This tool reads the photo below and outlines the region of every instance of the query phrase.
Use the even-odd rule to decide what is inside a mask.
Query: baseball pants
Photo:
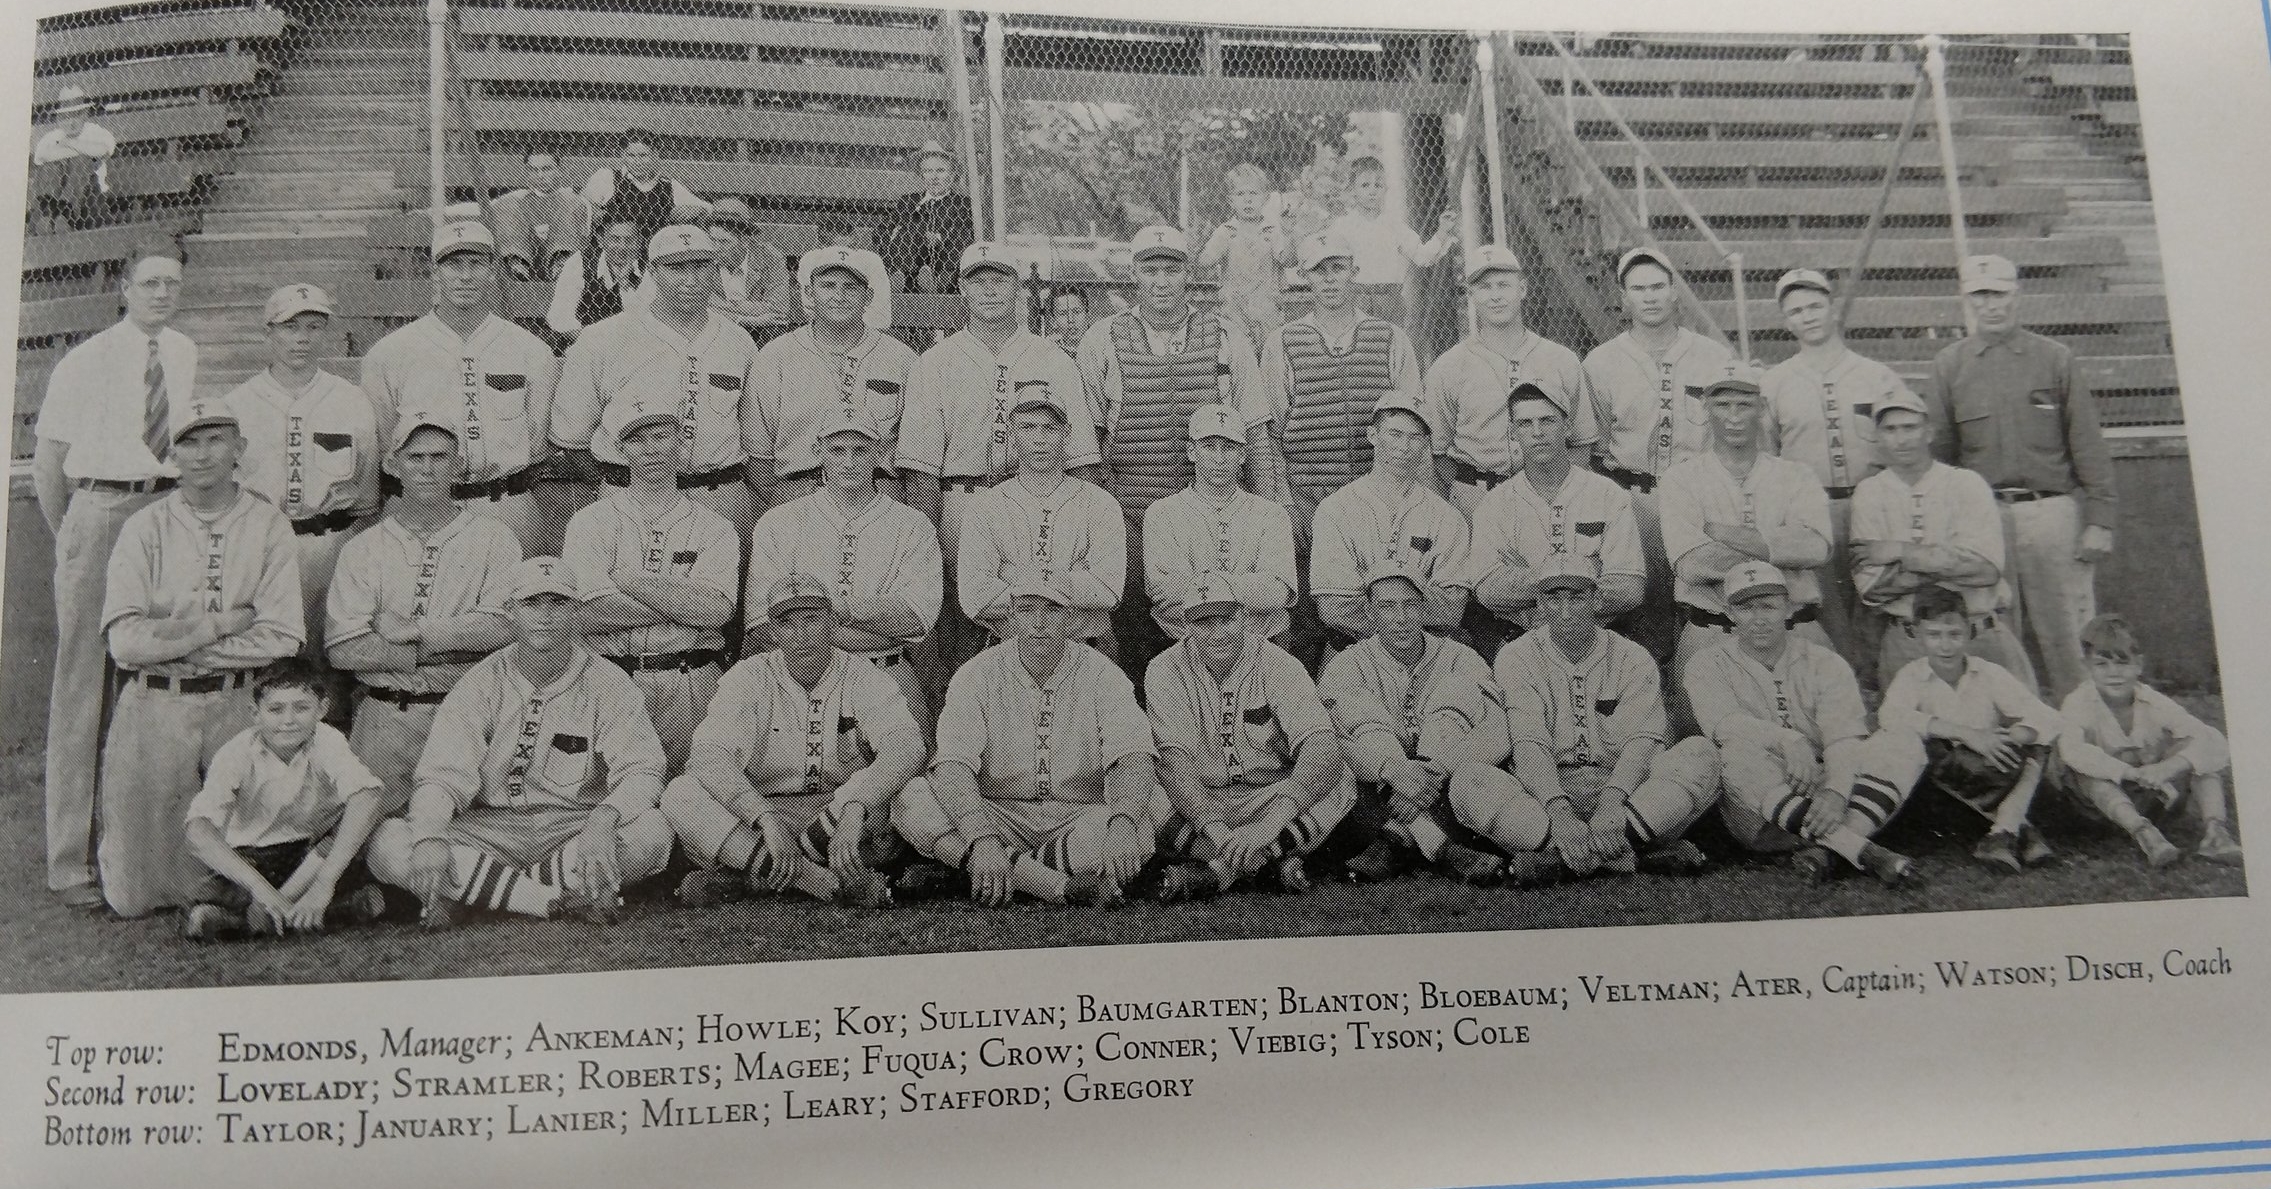
[[[961,610],[955,573],[962,521],[975,494],[949,485],[942,486],[939,528],[941,549],[945,560],[944,595],[937,624],[928,642],[917,647],[918,667],[931,699],[941,702],[953,672],[987,646],[992,638],[986,628],[970,620]]]
[[[1799,848],[1810,799],[1794,789],[1788,759],[1777,750],[1751,738],[1731,739],[1719,748],[1722,796],[1718,804],[1721,820],[1735,840],[1752,851],[1783,852]],[[1866,738],[1833,741],[1819,756],[1825,775],[1825,788],[1851,795],[1844,825],[1865,839],[1881,829],[1906,800],[1925,761],[1921,741],[1906,732],[1880,732]]]
[[[1847,560],[1850,556],[1850,499],[1830,500],[1831,543],[1830,564],[1817,568],[1822,596],[1819,606],[1819,622],[1829,644],[1851,667],[1866,688],[1875,687],[1875,660],[1878,656],[1884,621],[1861,605]]]
[[[2018,638],[2000,616],[1975,617],[1973,637],[1966,654],[2003,666],[2029,688],[2038,688],[2035,670]],[[1880,688],[1888,688],[1901,668],[1926,655],[1913,624],[1873,613],[1882,625],[1878,670]]]
[[[347,529],[316,535],[294,534],[299,561],[304,608],[306,615],[306,642],[300,655],[322,676],[332,709],[331,721],[348,722],[350,678],[331,668],[323,642],[326,634],[326,604],[328,591],[342,546],[353,535]]]
[[[571,889],[578,858],[579,837],[593,810],[587,806],[552,806],[522,810],[477,805],[458,813],[443,838],[453,855],[451,897],[473,907],[538,916],[547,916],[562,891]],[[669,860],[674,837],[670,824],[658,808],[647,808],[617,826],[615,843],[624,887],[660,874]],[[388,818],[374,830],[364,856],[371,873],[381,882],[415,892],[411,858],[414,844],[406,818]]]
[[[1311,854],[1332,834],[1356,803],[1357,783],[1344,764],[1339,781],[1325,798],[1299,813],[1278,837],[1269,858]],[[1239,785],[1207,790],[1223,823],[1234,830],[1252,823],[1278,798],[1269,792],[1270,785]],[[1155,849],[1165,856],[1209,862],[1218,857],[1214,845],[1195,826],[1170,808],[1159,825]]]
[[[691,774],[674,778],[662,794],[661,809],[690,858],[703,867],[717,867],[735,831],[751,831],[755,847],[743,869],[762,873],[785,858],[768,852],[762,830],[708,790]],[[786,815],[796,836],[800,870],[791,885],[817,898],[829,899],[839,886],[828,856],[844,810],[831,793],[765,797],[765,808]],[[861,858],[871,867],[879,867],[901,858],[905,847],[894,829],[888,809],[870,810],[862,821]]]
[[[1023,801],[981,798],[985,824],[998,831],[1013,861],[1012,882],[1016,890],[1050,902],[1063,902],[1067,882],[1071,877],[1101,874],[1104,839],[1115,811],[1105,804],[1041,800]],[[943,806],[927,776],[914,778],[893,804],[892,823],[899,834],[920,853],[956,868],[965,868],[972,845]],[[1163,790],[1155,786],[1140,818],[1134,822],[1137,840],[1147,856],[1155,849],[1157,824],[1172,812]]]
[[[119,916],[133,917],[188,904],[210,870],[187,849],[185,821],[188,806],[202,786],[203,776],[222,746],[252,725],[252,698],[244,685],[199,694],[149,688],[138,676],[130,676],[119,700],[104,747],[100,798],[101,832],[97,857],[106,901]]]
[[[1616,619],[1616,631],[1639,644],[1662,666],[1674,656],[1681,625],[1681,614],[1674,598],[1674,574],[1663,544],[1658,498],[1654,492],[1630,491],[1630,498],[1642,550],[1645,573],[1644,593],[1640,605]]]
[[[1999,502],[2014,597],[2012,632],[2031,646],[2041,662],[2049,701],[2054,705],[2087,679],[2079,642],[2080,631],[2096,614],[2094,564],[2077,560],[2074,555],[2083,526],[2080,503],[2070,495],[2019,503]]]
[[[1636,853],[1644,853],[1677,841],[1719,797],[1720,771],[1717,750],[1699,735],[1658,753],[1647,776],[1628,798],[1626,831]],[[1505,770],[1472,763],[1455,772],[1446,795],[1456,819],[1507,853],[1544,850],[1549,844],[1550,817],[1543,800]],[[1597,809],[1600,792],[1613,770],[1607,766],[1573,766],[1560,768],[1560,781],[1576,812],[1587,819]]]
[[[114,679],[102,623],[108,564],[125,519],[157,497],[147,494],[74,490],[55,541],[54,604],[57,621],[57,648],[52,679],[44,763],[48,887],[57,892],[95,882],[95,801],[105,725],[112,712],[110,695]]]
[[[559,454],[546,461],[544,477],[539,479],[532,492],[542,527],[542,545],[548,546],[543,553],[529,556],[557,555],[563,547],[566,525],[576,512],[596,501],[599,489],[595,476],[573,474],[574,466],[565,454]]]
[[[562,539],[557,535],[548,536],[547,520],[540,512],[534,494],[525,491],[493,498],[483,497],[460,501],[463,507],[476,514],[494,518],[505,524],[514,534],[522,549],[524,557],[556,556]]]
[[[642,670],[630,674],[643,693],[647,710],[665,751],[666,772],[675,773],[683,769],[687,760],[692,735],[706,714],[711,700],[715,696],[721,674],[717,664],[709,664],[690,670]]]
[[[348,737],[352,751],[381,782],[384,799],[381,818],[405,811],[415,785],[415,773],[438,709],[438,703],[416,704],[405,707],[372,695],[359,698]]]

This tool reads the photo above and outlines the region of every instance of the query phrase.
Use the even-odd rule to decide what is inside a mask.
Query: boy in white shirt
[[[2132,837],[2154,869],[2177,863],[2183,856],[2150,819],[2174,809],[2189,796],[2203,822],[2203,833],[2193,854],[2208,862],[2237,866],[2243,861],[2240,845],[2230,832],[2227,794],[2230,753],[2224,735],[2139,679],[2145,658],[2127,622],[2119,615],[2101,615],[2088,622],[2079,639],[2090,680],[2067,696],[2060,711],[2068,726],[2060,739],[2054,771],[2063,783]]]
[[[1409,226],[1383,218],[1386,185],[1384,164],[1377,158],[1361,157],[1351,163],[1347,197],[1350,209],[1334,220],[1329,229],[1351,247],[1356,268],[1355,283],[1359,305],[1368,313],[1396,324],[1410,334],[1404,289],[1412,269],[1433,266],[1450,249],[1458,215],[1447,209],[1440,214],[1433,235],[1423,242]]]

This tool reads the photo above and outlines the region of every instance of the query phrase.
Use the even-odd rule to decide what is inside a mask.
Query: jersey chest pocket
[[[508,373],[486,373],[484,377],[485,394],[481,404],[482,414],[501,422],[517,421],[527,416],[527,378],[524,374]]]
[[[705,404],[708,411],[722,417],[730,417],[736,414],[743,398],[744,388],[743,377],[737,374],[712,372],[707,374],[707,382],[703,391]]]
[[[318,481],[310,486],[319,489],[326,489],[334,483],[351,478],[356,470],[357,453],[352,435],[343,433],[317,432],[311,435],[312,449],[305,452],[304,457],[310,477]],[[312,496],[320,491],[311,491]]]
[[[2062,452],[2065,448],[2066,432],[2064,392],[2054,388],[2044,388],[2029,392],[2024,418],[2024,442],[2038,449]]]
[[[848,768],[862,768],[872,762],[872,753],[867,746],[856,718],[846,715],[837,719],[836,754],[838,763]]]
[[[1709,409],[1704,399],[1704,389],[1694,385],[1685,385],[1675,397],[1675,404],[1681,410],[1688,424],[1701,426],[1709,421]]]
[[[1621,703],[1620,699],[1611,698],[1609,699],[1597,699],[1594,704],[1595,713],[1599,716],[1605,718],[1614,714]]]
[[[1285,741],[1285,734],[1273,710],[1268,705],[1245,709],[1242,716],[1244,736],[1248,744],[1259,750],[1273,754],[1282,752]]]
[[[556,788],[569,789],[580,788],[589,778],[592,767],[592,750],[589,736],[561,732],[553,734],[542,761],[543,776],[546,783]]]

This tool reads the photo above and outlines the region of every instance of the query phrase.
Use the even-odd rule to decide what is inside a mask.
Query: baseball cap
[[[701,221],[704,226],[722,224],[747,229],[754,226],[755,221],[753,213],[747,203],[742,198],[727,196],[715,201]]]
[[[1643,246],[1631,249],[1622,254],[1618,261],[1615,273],[1620,285],[1632,267],[1641,263],[1653,263],[1664,269],[1669,274],[1677,275],[1667,257],[1653,248]]]
[[[264,323],[270,325],[286,321],[301,313],[314,312],[330,316],[336,312],[330,296],[321,287],[305,284],[290,284],[278,288],[269,295],[264,306]]]
[[[1999,292],[2016,292],[2019,287],[2019,274],[2016,266],[2007,258],[1997,255],[1979,255],[1964,258],[1959,267],[1960,291],[1965,294],[1984,291]]]
[[[1832,285],[1826,275],[1816,269],[1798,268],[1787,271],[1777,279],[1774,292],[1778,304],[1791,289],[1815,289],[1826,295],[1833,293]]]
[[[808,251],[800,257],[798,267],[798,283],[800,287],[809,285],[819,273],[832,269],[846,270],[861,278],[871,292],[889,292],[889,284],[881,258],[875,252],[848,246],[829,246]]]
[[[75,85],[67,85],[59,90],[53,112],[59,115],[80,111],[91,110],[95,105],[82,87]]]
[[[578,597],[577,581],[572,569],[560,557],[538,556],[525,559],[515,565],[510,575],[510,600],[517,602],[548,593],[574,600]]]
[[[1377,425],[1383,415],[1392,412],[1402,412],[1418,418],[1431,434],[1435,428],[1433,419],[1427,410],[1407,398],[1392,393],[1381,398],[1374,407],[1369,421],[1370,425]]]
[[[1211,437],[1225,439],[1242,444],[1248,443],[1245,418],[1228,405],[1210,402],[1194,409],[1188,421],[1189,439],[1194,442]]]
[[[428,428],[437,429],[449,435],[454,442],[459,436],[455,425],[431,414],[422,412],[405,412],[396,423],[389,446],[389,453],[400,450],[418,430]]]
[[[1306,272],[1333,258],[1353,258],[1352,250],[1342,237],[1329,231],[1320,231],[1304,237],[1297,247],[1297,263],[1300,270]]]
[[[696,260],[710,260],[716,257],[716,245],[707,231],[696,225],[685,223],[677,223],[661,228],[650,237],[648,248],[648,261],[656,265]]]
[[[1538,590],[1591,588],[1598,585],[1598,568],[1593,558],[1579,554],[1562,552],[1547,554],[1536,568],[1534,584]]]
[[[177,442],[192,431],[209,426],[218,425],[239,426],[239,419],[232,406],[219,399],[195,399],[182,406],[174,406],[172,439]]]
[[[1758,370],[1746,364],[1735,364],[1728,370],[1727,374],[1706,384],[1702,394],[1707,397],[1713,392],[1722,391],[1748,392],[1755,395],[1762,391],[1761,376]]]
[[[1725,603],[1732,605],[1740,603],[1753,595],[1773,591],[1788,594],[1787,579],[1777,567],[1762,561],[1750,561],[1739,564],[1727,571],[1722,580],[1722,596]]]
[[[1017,259],[1005,244],[981,241],[972,243],[963,250],[959,258],[958,276],[966,277],[979,270],[990,268],[1005,272],[1014,279],[1020,275]]]
[[[1378,585],[1389,580],[1400,579],[1411,584],[1415,590],[1424,593],[1429,584],[1426,578],[1418,570],[1399,559],[1391,558],[1381,563],[1365,576],[1364,588],[1367,595]]]
[[[490,230],[483,224],[476,221],[456,221],[443,224],[437,228],[432,239],[431,258],[438,262],[452,255],[467,251],[477,251],[494,256],[495,240]]]
[[[1871,413],[1872,422],[1880,422],[1889,411],[1904,410],[1911,411],[1921,415],[1929,416],[1929,411],[1922,399],[1904,385],[1897,385],[1878,399]]]
[[[1200,574],[1194,582],[1182,609],[1187,617],[1208,608],[1227,606],[1235,608],[1244,606],[1235,591],[1229,575],[1217,571]]]
[[[921,146],[916,155],[918,164],[924,159],[936,157],[945,159],[951,163],[955,160],[954,155],[945,148],[942,143],[936,140],[927,140]]]
[[[767,596],[767,616],[773,619],[791,610],[806,607],[832,607],[832,600],[827,587],[816,577],[809,574],[791,572],[774,584]]]
[[[836,413],[824,421],[816,436],[816,442],[824,443],[829,439],[842,433],[855,433],[876,442],[882,441],[879,429],[868,419],[839,407]]]
[[[1028,577],[1012,585],[1007,596],[1013,601],[1018,598],[1027,596],[1043,598],[1059,606],[1070,606],[1070,598],[1055,581]]]
[[[1168,257],[1188,261],[1190,252],[1187,238],[1181,230],[1167,225],[1152,225],[1140,229],[1130,241],[1132,259],[1139,262],[1152,257]]]
[[[658,421],[676,424],[680,417],[674,410],[650,404],[642,399],[619,399],[608,403],[601,411],[600,430],[610,439],[619,442],[631,435],[635,430]]]
[[[1513,386],[1507,396],[1507,404],[1510,409],[1516,402],[1525,399],[1542,399],[1552,404],[1566,417],[1570,411],[1563,399],[1533,382],[1524,381]]]
[[[1493,271],[1509,271],[1519,274],[1526,271],[1519,256],[1511,250],[1501,245],[1485,244],[1471,251],[1468,255],[1463,281],[1470,283]]]

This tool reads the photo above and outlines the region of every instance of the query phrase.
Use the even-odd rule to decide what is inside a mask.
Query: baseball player
[[[403,489],[384,518],[343,545],[327,598],[325,648],[331,666],[354,677],[359,695],[352,717],[350,745],[385,787],[387,814],[396,813],[409,804],[415,773],[439,704],[474,662],[512,642],[506,608],[511,570],[521,559],[519,541],[500,521],[463,509],[450,497],[463,465],[452,424],[415,413],[397,422],[389,464]]]
[[[315,662],[323,655],[325,599],[340,551],[352,527],[379,512],[382,447],[371,402],[355,385],[321,370],[316,363],[335,311],[329,295],[315,285],[289,284],[271,292],[263,311],[272,362],[222,398],[236,413],[246,444],[238,475],[244,487],[275,505],[291,522],[298,548],[303,604],[309,618],[306,650]]]
[[[1916,631],[1912,594],[1924,586],[1941,585],[1961,591],[1974,625],[1967,651],[2003,666],[2032,689],[2036,680],[2027,656],[2003,618],[2010,605],[2009,585],[2004,581],[2005,540],[1992,493],[1978,474],[1934,460],[1930,450],[1934,431],[1920,398],[1902,391],[1886,397],[1873,411],[1880,454],[1887,468],[1858,485],[1853,505],[1851,567],[1861,603],[1883,617],[1878,672],[1884,682],[1925,652]]]
[[[915,722],[928,728],[929,703],[908,652],[923,641],[937,624],[944,595],[943,561],[937,536],[930,522],[914,509],[882,496],[874,479],[881,447],[880,434],[870,422],[840,417],[823,427],[820,449],[824,487],[766,512],[752,538],[746,592],[752,650],[779,645],[779,631],[765,610],[769,594],[791,575],[805,575],[821,583],[835,601],[828,618],[833,648],[881,668],[902,695]]]
[[[1671,464],[1708,448],[1707,418],[1701,399],[1707,384],[1735,375],[1738,362],[1724,344],[1679,325],[1676,280],[1668,260],[1646,247],[1629,250],[1620,258],[1616,272],[1629,325],[1627,330],[1592,350],[1582,367],[1594,395],[1601,436],[1596,469],[1631,492],[1647,568],[1643,606],[1625,620],[1628,635],[1662,661],[1671,658],[1678,631],[1672,594],[1674,579],[1661,535],[1655,487]]]
[[[497,517],[512,529],[525,554],[548,553],[553,546],[531,493],[539,464],[550,451],[546,436],[558,372],[551,349],[530,333],[491,312],[497,290],[494,244],[490,231],[478,222],[453,222],[437,228],[431,245],[440,298],[432,313],[382,337],[363,358],[361,387],[375,408],[380,435],[391,441],[395,422],[415,410],[440,419],[456,433],[466,472],[452,493],[475,513]]]
[[[1062,462],[1069,417],[1064,408],[1034,392],[1020,398],[1012,413],[1012,439],[1020,458],[1018,474],[974,498],[961,536],[955,570],[962,613],[1001,639],[1007,639],[1013,590],[1036,582],[1060,590],[1068,601],[1065,630],[1078,641],[1108,640],[1112,633],[1111,613],[1126,586],[1126,525],[1112,496],[1101,488],[1063,473]]]
[[[1759,435],[1760,394],[1755,373],[1745,370],[1706,385],[1703,402],[1709,417],[1710,449],[1677,462],[1665,471],[1657,491],[1664,547],[1675,572],[1675,598],[1685,619],[1672,667],[1671,719],[1675,735],[1684,735],[1694,720],[1681,687],[1688,658],[1733,632],[1719,584],[1730,569],[1747,561],[1767,561],[1782,569],[1794,623],[1806,638],[1826,646],[1829,640],[1817,623],[1821,584],[1813,570],[1829,562],[1831,529],[1826,493],[1806,465],[1767,453]]]
[[[967,873],[972,896],[986,906],[1004,905],[1015,891],[1052,903],[1115,906],[1153,853],[1155,829],[1169,811],[1156,779],[1152,733],[1128,678],[1101,654],[1070,639],[1070,596],[1034,573],[1011,591],[1011,640],[982,652],[954,674],[938,722],[938,747],[928,775],[912,779],[893,806],[893,826],[923,856]]]
[[[300,650],[306,623],[290,523],[271,504],[244,491],[232,477],[244,444],[233,410],[223,402],[192,399],[174,407],[169,456],[178,470],[180,488],[127,517],[109,562],[101,619],[112,656],[126,677],[102,751],[98,861],[102,891],[112,911],[127,918],[188,904],[207,872],[186,845],[186,811],[221,747],[253,723],[247,686],[257,669]]]
[[[1602,871],[1688,873],[1702,869],[1704,854],[1681,836],[1717,799],[1720,773],[1712,741],[1700,736],[1666,747],[1667,725],[1656,664],[1640,646],[1600,626],[1593,563],[1578,554],[1558,554],[1545,559],[1537,579],[1541,627],[1504,647],[1496,660],[1495,677],[1502,694],[1512,757],[1505,767],[1476,762],[1454,770],[1448,800],[1458,820],[1507,853],[1506,874],[1516,884],[1532,884]]]
[[[2151,820],[2189,801],[2203,828],[2194,855],[2207,862],[2237,866],[2244,860],[2241,847],[2230,831],[2228,801],[2230,752],[2224,735],[2140,680],[2145,658],[2125,618],[2103,614],[2082,629],[2080,643],[2092,680],[2068,695],[2059,712],[2067,728],[2061,733],[2053,775],[2136,842],[2153,868],[2176,863],[2183,856]]]
[[[1354,804],[1357,789],[1314,681],[1291,655],[1248,630],[1248,610],[1230,574],[1210,570],[1198,576],[1179,601],[1188,634],[1152,661],[1145,676],[1146,702],[1159,752],[1160,780],[1174,812],[1159,833],[1161,851],[1182,860],[1164,868],[1156,895],[1163,902],[1211,896],[1263,871],[1280,890],[1298,893],[1310,885],[1303,859],[1329,836]]]
[[[1187,449],[1195,475],[1191,486],[1150,505],[1143,517],[1145,584],[1152,603],[1152,617],[1169,638],[1179,640],[1186,634],[1184,595],[1201,574],[1218,573],[1228,578],[1252,617],[1247,626],[1258,636],[1283,639],[1292,622],[1289,611],[1299,587],[1291,514],[1285,506],[1255,495],[1238,486],[1247,453],[1247,432],[1242,419],[1229,405],[1203,405],[1191,414]]]
[[[946,557],[958,557],[963,519],[975,494],[1013,474],[1018,456],[1010,435],[1010,412],[1025,395],[1040,394],[1065,411],[1068,421],[1065,469],[1075,477],[1100,485],[1104,478],[1094,416],[1073,358],[1050,341],[1028,331],[1019,312],[1017,260],[1006,245],[980,241],[961,252],[959,293],[968,313],[967,326],[923,353],[909,372],[894,462],[905,484],[907,503],[930,519]],[[950,670],[985,646],[985,635],[961,614],[956,596],[949,598],[936,632],[942,672],[934,674],[933,688],[941,693]]]
[[[851,247],[828,247],[805,253],[799,260],[798,284],[812,315],[812,323],[773,340],[760,351],[751,372],[746,439],[750,455],[749,480],[758,493],[760,510],[782,504],[817,489],[821,482],[816,447],[820,426],[846,414],[873,424],[884,437],[879,479],[886,494],[899,499],[899,481],[889,470],[900,425],[906,382],[916,357],[913,350],[895,337],[869,329],[864,314],[874,294],[889,291],[882,263],[874,253]]]
[[[1962,261],[1958,278],[1977,331],[1937,355],[1925,400],[1935,431],[1932,450],[1941,461],[1977,472],[1995,492],[2007,546],[2013,630],[2032,642],[2054,695],[2062,696],[2086,682],[2077,633],[2096,615],[2095,566],[2113,551],[2118,498],[2109,449],[2098,425],[2096,405],[2071,348],[2020,326],[2018,268],[2001,256],[1973,256]]]
[[[1191,251],[1182,231],[1157,224],[1140,229],[1130,242],[1137,298],[1133,309],[1099,319],[1089,327],[1076,354],[1083,382],[1103,436],[1110,487],[1127,517],[1126,534],[1140,550],[1142,516],[1152,503],[1186,487],[1191,477],[1183,439],[1190,414],[1201,404],[1226,404],[1246,418],[1250,447],[1246,465],[1247,490],[1283,504],[1291,499],[1275,437],[1253,431],[1271,416],[1248,333],[1231,315],[1193,308],[1189,293]],[[1117,631],[1133,657],[1148,657],[1158,650],[1143,590],[1130,590]],[[1135,573],[1143,573],[1141,555],[1130,560]]]
[[[1433,411],[1435,465],[1448,499],[1473,521],[1483,498],[1523,468],[1528,452],[1510,415],[1513,392],[1525,385],[1537,388],[1563,413],[1564,449],[1588,460],[1599,438],[1595,401],[1576,352],[1525,327],[1522,312],[1528,293],[1523,261],[1509,249],[1492,243],[1468,252],[1464,281],[1476,328],[1428,366],[1425,383],[1426,403]]]
[[[1313,296],[1312,310],[1264,336],[1259,369],[1274,432],[1280,442],[1297,528],[1306,541],[1318,502],[1371,470],[1369,432],[1373,408],[1384,400],[1417,406],[1422,397],[1420,364],[1404,331],[1394,323],[1366,313],[1355,305],[1351,248],[1336,235],[1318,232],[1299,242],[1297,260]]]
[[[132,247],[125,265],[124,318],[69,350],[51,373],[37,419],[33,475],[40,511],[55,541],[54,598],[57,632],[45,745],[46,875],[48,888],[70,906],[94,910],[104,903],[95,874],[94,832],[97,771],[113,682],[103,626],[104,584],[113,550],[126,518],[174,486],[178,470],[171,456],[175,408],[188,406],[194,394],[198,349],[187,336],[169,326],[178,304],[184,272],[179,248],[170,241]]]
[[[722,627],[732,615],[741,567],[741,536],[726,518],[690,498],[677,484],[684,446],[682,410],[633,399],[615,401],[601,417],[601,434],[613,439],[628,462],[630,483],[575,514],[567,526],[563,559],[579,577],[584,646],[625,669],[644,693],[647,713],[661,740],[668,772],[683,768],[692,734],[716,689],[725,657]]]
[[[1340,647],[1369,634],[1372,622],[1366,606],[1371,573],[1392,564],[1408,570],[1420,580],[1425,601],[1425,627],[1442,634],[1459,627],[1467,598],[1469,533],[1466,518],[1433,490],[1428,472],[1432,428],[1422,407],[1388,399],[1374,410],[1368,435],[1375,449],[1371,472],[1323,499],[1315,516],[1309,563],[1310,590],[1321,624]]]
[[[1383,882],[1429,861],[1445,875],[1465,883],[1487,885],[1500,879],[1504,863],[1449,838],[1445,830],[1448,808],[1442,801],[1450,775],[1469,762],[1494,765],[1506,757],[1506,736],[1500,695],[1486,664],[1467,645],[1426,632],[1428,580],[1413,568],[1391,561],[1376,567],[1364,585],[1366,610],[1374,631],[1327,663],[1318,686],[1357,784],[1356,800],[1347,820],[1359,835],[1369,835],[1365,849],[1346,863],[1346,875],[1359,882]]]
[[[374,831],[365,858],[374,877],[419,896],[427,929],[446,929],[454,923],[456,905],[533,916],[575,915],[610,924],[619,910],[619,889],[658,874],[668,861],[674,834],[658,807],[664,772],[664,754],[638,687],[623,670],[587,652],[576,640],[578,585],[572,570],[557,557],[525,558],[513,568],[508,605],[515,643],[473,665],[438,708],[406,816],[387,819]]]
[[[758,508],[744,476],[751,455],[747,442],[753,421],[748,394],[757,350],[746,330],[708,308],[717,283],[716,249],[707,232],[692,225],[673,225],[656,232],[648,248],[657,292],[650,306],[615,315],[587,329],[566,353],[550,424],[551,442],[576,459],[579,471],[587,457],[604,485],[620,490],[632,482],[622,444],[605,433],[594,433],[621,404],[630,403],[675,415],[681,437],[679,488],[730,523],[741,540],[755,524]]]
[[[1602,616],[1613,619],[1641,604],[1646,569],[1630,494],[1613,482],[1573,463],[1567,441],[1574,407],[1536,384],[1523,381],[1508,394],[1506,420],[1519,451],[1513,476],[1495,485],[1473,506],[1469,578],[1476,602],[1506,623],[1491,635],[1500,640],[1537,627],[1537,568],[1553,555],[1572,554],[1592,559],[1598,568],[1598,600]]]
[[[741,661],[727,673],[696,732],[687,769],[665,789],[660,806],[690,855],[703,866],[683,879],[676,894],[682,903],[701,908],[756,891],[797,890],[820,899],[880,908],[891,903],[890,888],[876,869],[903,849],[891,826],[891,803],[907,783],[920,775],[927,755],[920,731],[897,688],[876,667],[836,648],[835,597],[819,577],[793,572],[772,585],[761,605],[779,647]]]
[[[1812,883],[1832,878],[1839,858],[1895,887],[1911,876],[1912,861],[1869,840],[1899,808],[1908,790],[1885,775],[1912,768],[1922,761],[1915,737],[1896,732],[1871,735],[1859,685],[1849,665],[1827,647],[1791,633],[1793,601],[1788,573],[1765,561],[1747,561],[1727,570],[1721,584],[1722,599],[1735,626],[1731,635],[1699,651],[1688,661],[1685,683],[1703,735],[1718,749],[1721,783],[1720,816],[1733,838],[1754,851],[1792,851],[1792,865]]]
[[[1797,354],[1767,370],[1761,381],[1765,423],[1776,429],[1771,449],[1780,456],[1811,467],[1830,500],[1831,557],[1840,561],[1821,570],[1820,624],[1837,650],[1873,688],[1877,642],[1870,629],[1874,622],[1859,605],[1849,569],[1841,562],[1849,553],[1851,500],[1857,484],[1879,469],[1872,413],[1892,393],[1909,391],[1904,381],[1885,365],[1848,349],[1837,315],[1832,287],[1825,274],[1811,269],[1793,269],[1776,280],[1776,296],[1787,327],[1798,341]]]

